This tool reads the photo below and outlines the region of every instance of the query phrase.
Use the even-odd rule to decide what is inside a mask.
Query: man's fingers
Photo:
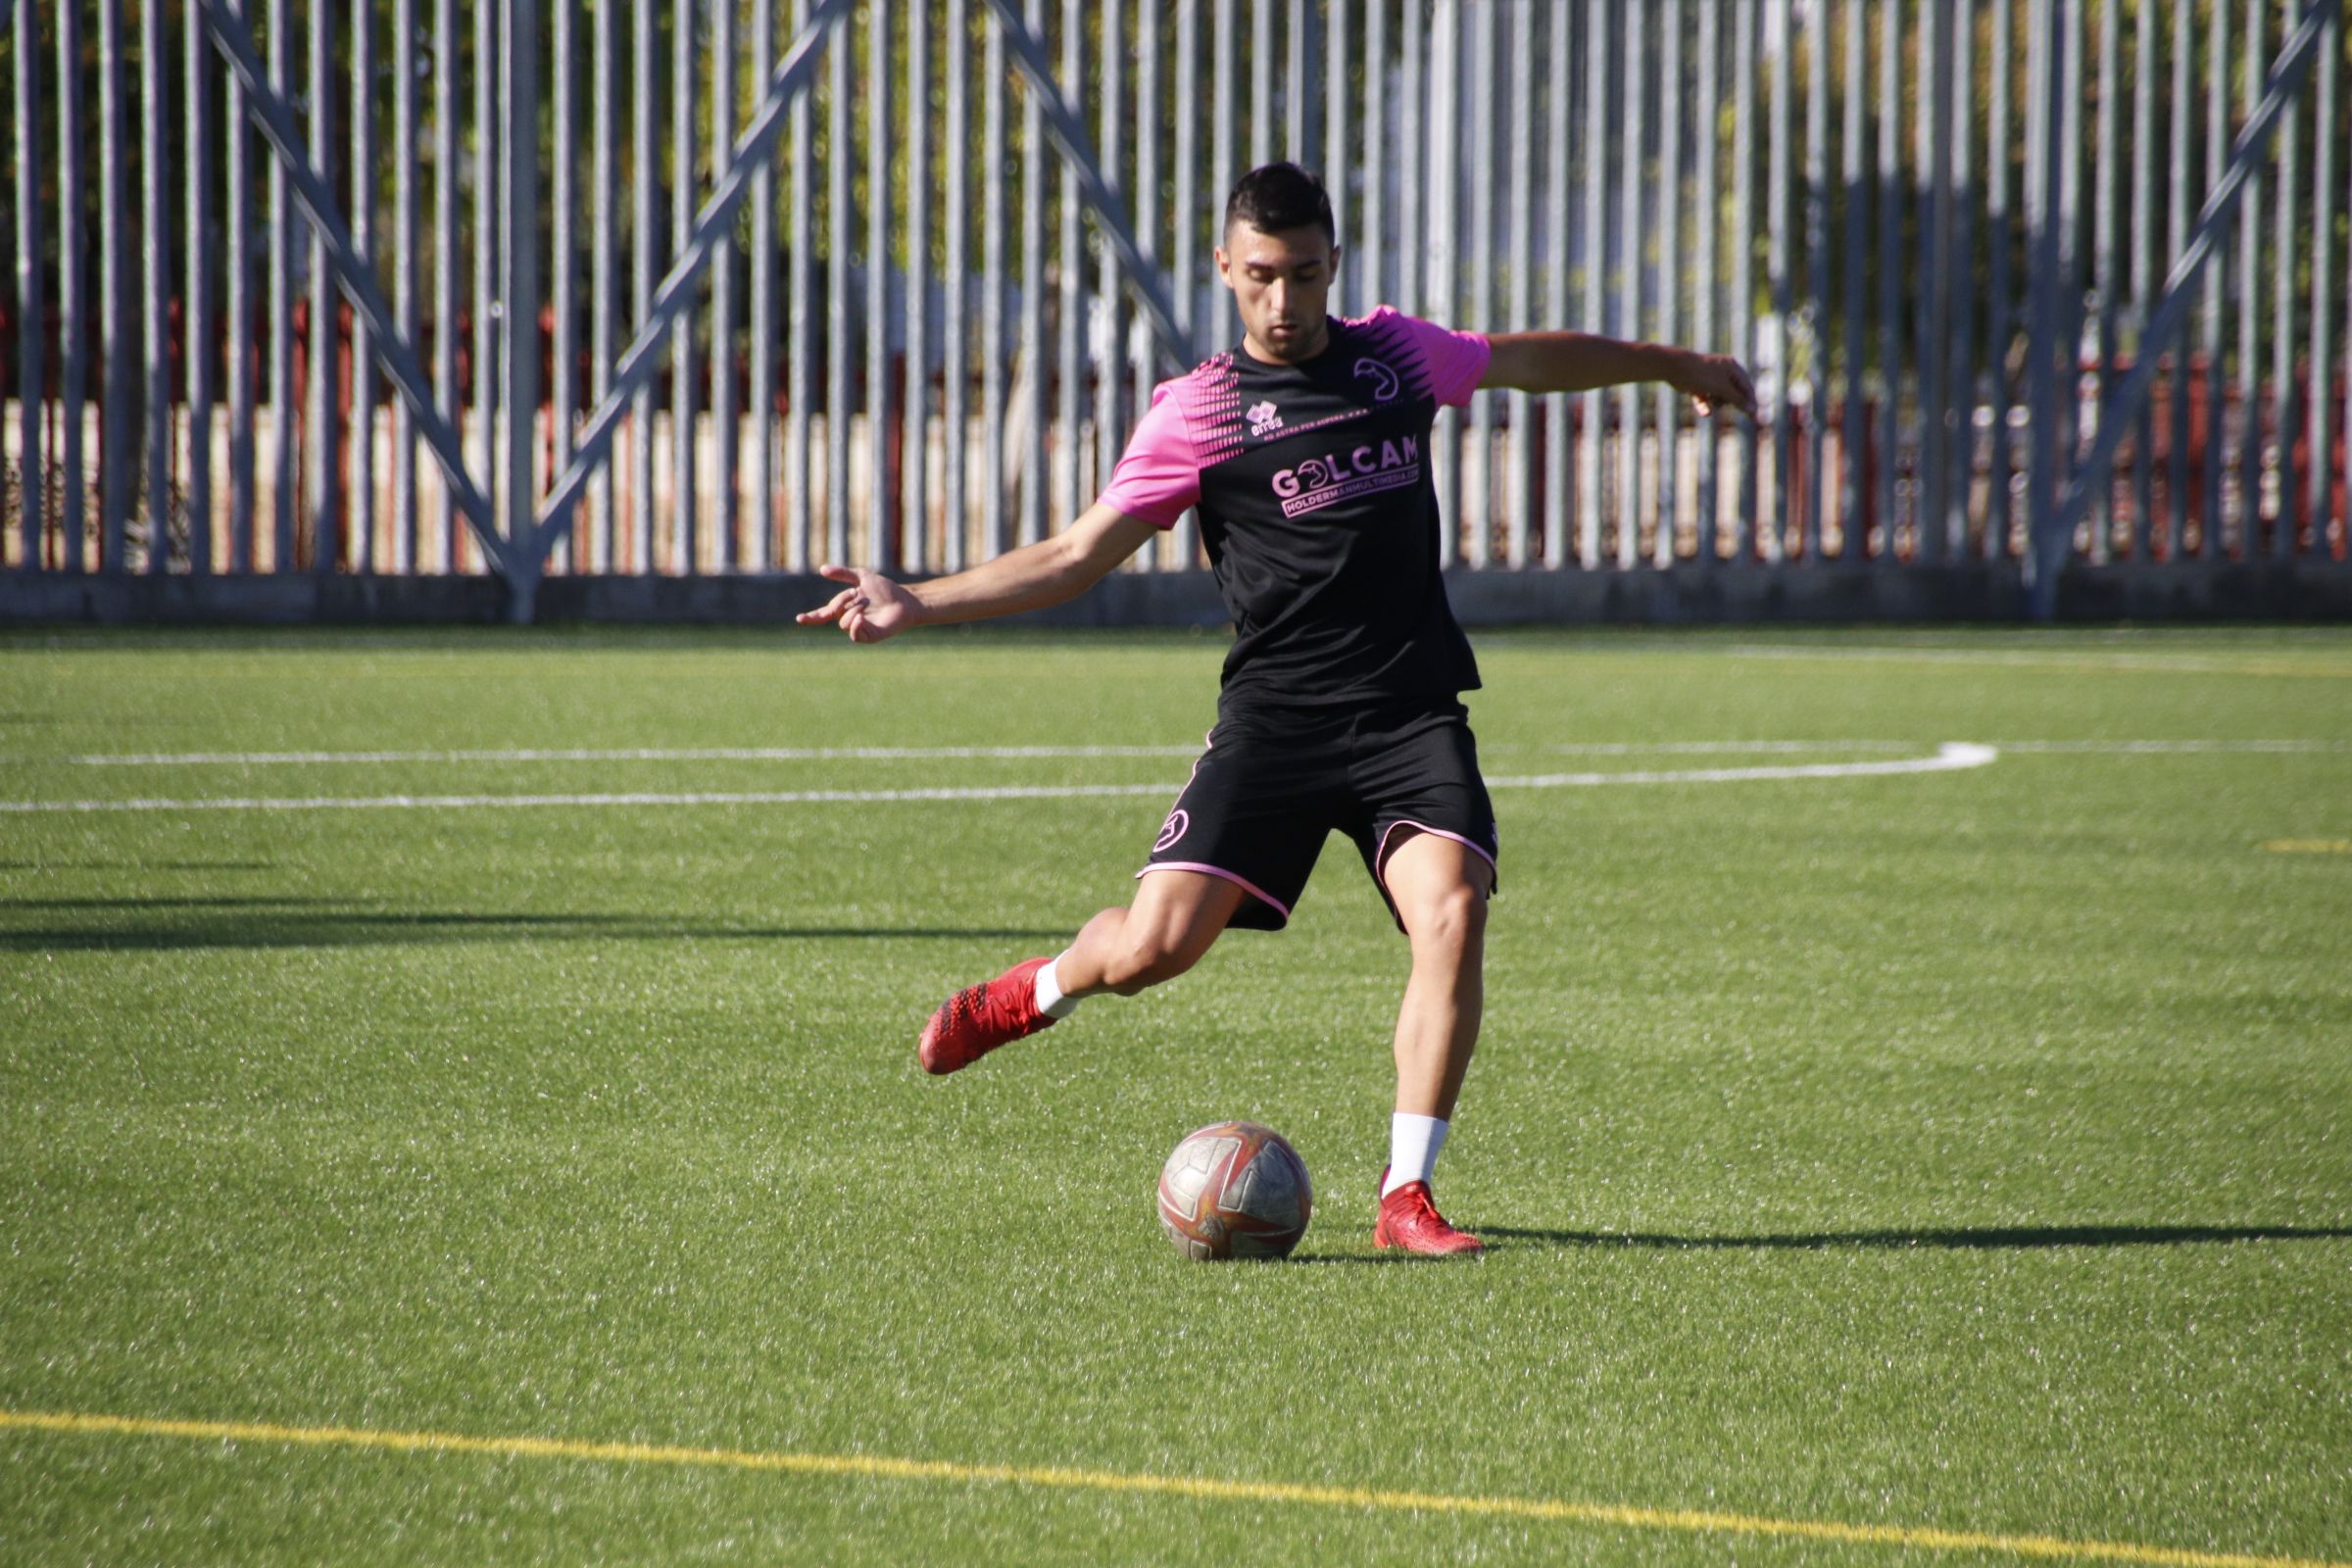
[[[821,607],[796,614],[796,620],[803,624],[821,624],[839,619],[852,604],[858,601],[859,597],[856,590],[844,590]]]
[[[830,580],[847,583],[858,583],[860,578],[860,571],[856,567],[833,564],[826,564],[819,566],[817,574]]]

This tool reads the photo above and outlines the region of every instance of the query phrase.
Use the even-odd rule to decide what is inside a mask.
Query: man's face
[[[1328,339],[1326,301],[1340,252],[1318,224],[1268,233],[1238,221],[1226,230],[1225,243],[1214,252],[1220,275],[1235,295],[1250,351],[1261,360],[1293,364],[1320,354]]]

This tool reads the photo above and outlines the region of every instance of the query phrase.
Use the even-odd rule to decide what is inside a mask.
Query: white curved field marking
[[[1123,746],[902,746],[635,748],[538,748],[351,751],[211,752],[74,755],[49,759],[22,756],[0,758],[8,765],[50,763],[96,767],[214,766],[654,761],[985,760],[1193,758],[1201,750],[1196,745]],[[1786,755],[1907,752],[1920,742],[1871,739],[1759,740],[1655,742],[1490,743],[1481,748],[1488,755],[1590,756],[1593,757]],[[2352,751],[2352,741],[2300,739],[2193,739],[1999,740],[1984,743],[2003,753],[2156,755],[2173,754],[2323,754]]]
[[[1529,788],[1600,787],[1628,784],[1713,783],[1865,777],[1965,770],[1988,765],[2001,755],[1995,747],[1973,743],[1944,743],[1933,757],[1882,760],[1700,769],[1568,773],[1488,778],[1489,788]]]
[[[392,795],[368,797],[215,798],[57,801],[0,801],[0,812],[273,811],[522,808],[764,806],[1149,797],[1164,798],[1181,790],[1181,783],[943,787],[886,790],[820,789],[781,791],[581,793],[498,795]],[[1985,766],[1999,757],[1996,748],[1973,743],[1945,743],[1933,757],[1881,760],[1682,770],[1572,773],[1491,778],[1490,787],[1533,789],[1669,783],[1714,783],[1865,777],[1948,771]]]

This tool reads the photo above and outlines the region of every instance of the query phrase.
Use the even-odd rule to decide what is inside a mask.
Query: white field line
[[[1200,746],[1144,746],[781,747],[225,752],[75,755],[52,759],[13,757],[0,760],[11,766],[49,762],[86,766],[312,765],[483,762],[735,761],[1122,759],[1192,758]],[[1488,755],[1535,753],[1561,756],[1798,755],[1910,751],[1916,741],[1838,739],[1487,745]],[[2352,751],[2352,742],[2303,739],[2154,740],[2020,740],[1987,742],[2001,752],[2113,754],[2218,753],[2301,754]]]
[[[173,753],[69,756],[55,760],[84,766],[346,764],[649,760],[653,761],[741,760],[771,761],[860,760],[950,760],[1150,758],[1192,757],[1198,747],[1064,747],[1031,746],[1027,747],[911,747],[535,749],[340,752],[323,751]],[[12,763],[32,760],[13,757]]]
[[[1739,658],[1862,662],[1901,662],[2030,667],[2094,671],[2352,678],[2352,669],[2334,664],[2295,664],[2258,652],[2239,660],[2202,655],[2122,651],[2080,654],[2061,650],[1927,648],[1892,646],[1817,647],[1765,644],[1730,644],[1719,652]]]
[[[966,802],[1130,797],[1169,797],[1182,789],[1178,783],[1111,785],[1007,786],[884,790],[812,790],[758,792],[679,792],[283,798],[152,799],[104,801],[0,801],[0,812],[271,811],[545,807],[597,807],[774,806],[844,803]],[[1599,787],[1621,784],[1711,783],[1863,777],[1947,771],[1984,766],[1999,757],[1996,748],[1970,743],[1946,743],[1932,757],[1888,760],[1665,771],[1534,775],[1489,779],[1490,787],[1529,789]]]

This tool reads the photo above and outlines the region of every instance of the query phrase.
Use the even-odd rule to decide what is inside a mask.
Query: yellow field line
[[[1527,1497],[1468,1495],[1049,1467],[980,1464],[878,1456],[721,1449],[528,1437],[479,1437],[449,1433],[142,1418],[84,1413],[0,1410],[0,1430],[284,1444],[410,1452],[445,1452],[631,1464],[660,1464],[837,1477],[1012,1485],[1054,1489],[1168,1495],[1209,1500],[1289,1503],[1364,1510],[1504,1517],[1687,1533],[1714,1533],[1954,1551],[1992,1551],[2038,1559],[2123,1562],[2183,1568],[2352,1568],[2351,1563],[2167,1547],[2130,1543],[1786,1519],[1713,1511],[1666,1509]]]
[[[2316,854],[2352,855],[2352,839],[2302,839],[2285,838],[2266,841],[2259,847],[2266,852],[2281,854]]]

